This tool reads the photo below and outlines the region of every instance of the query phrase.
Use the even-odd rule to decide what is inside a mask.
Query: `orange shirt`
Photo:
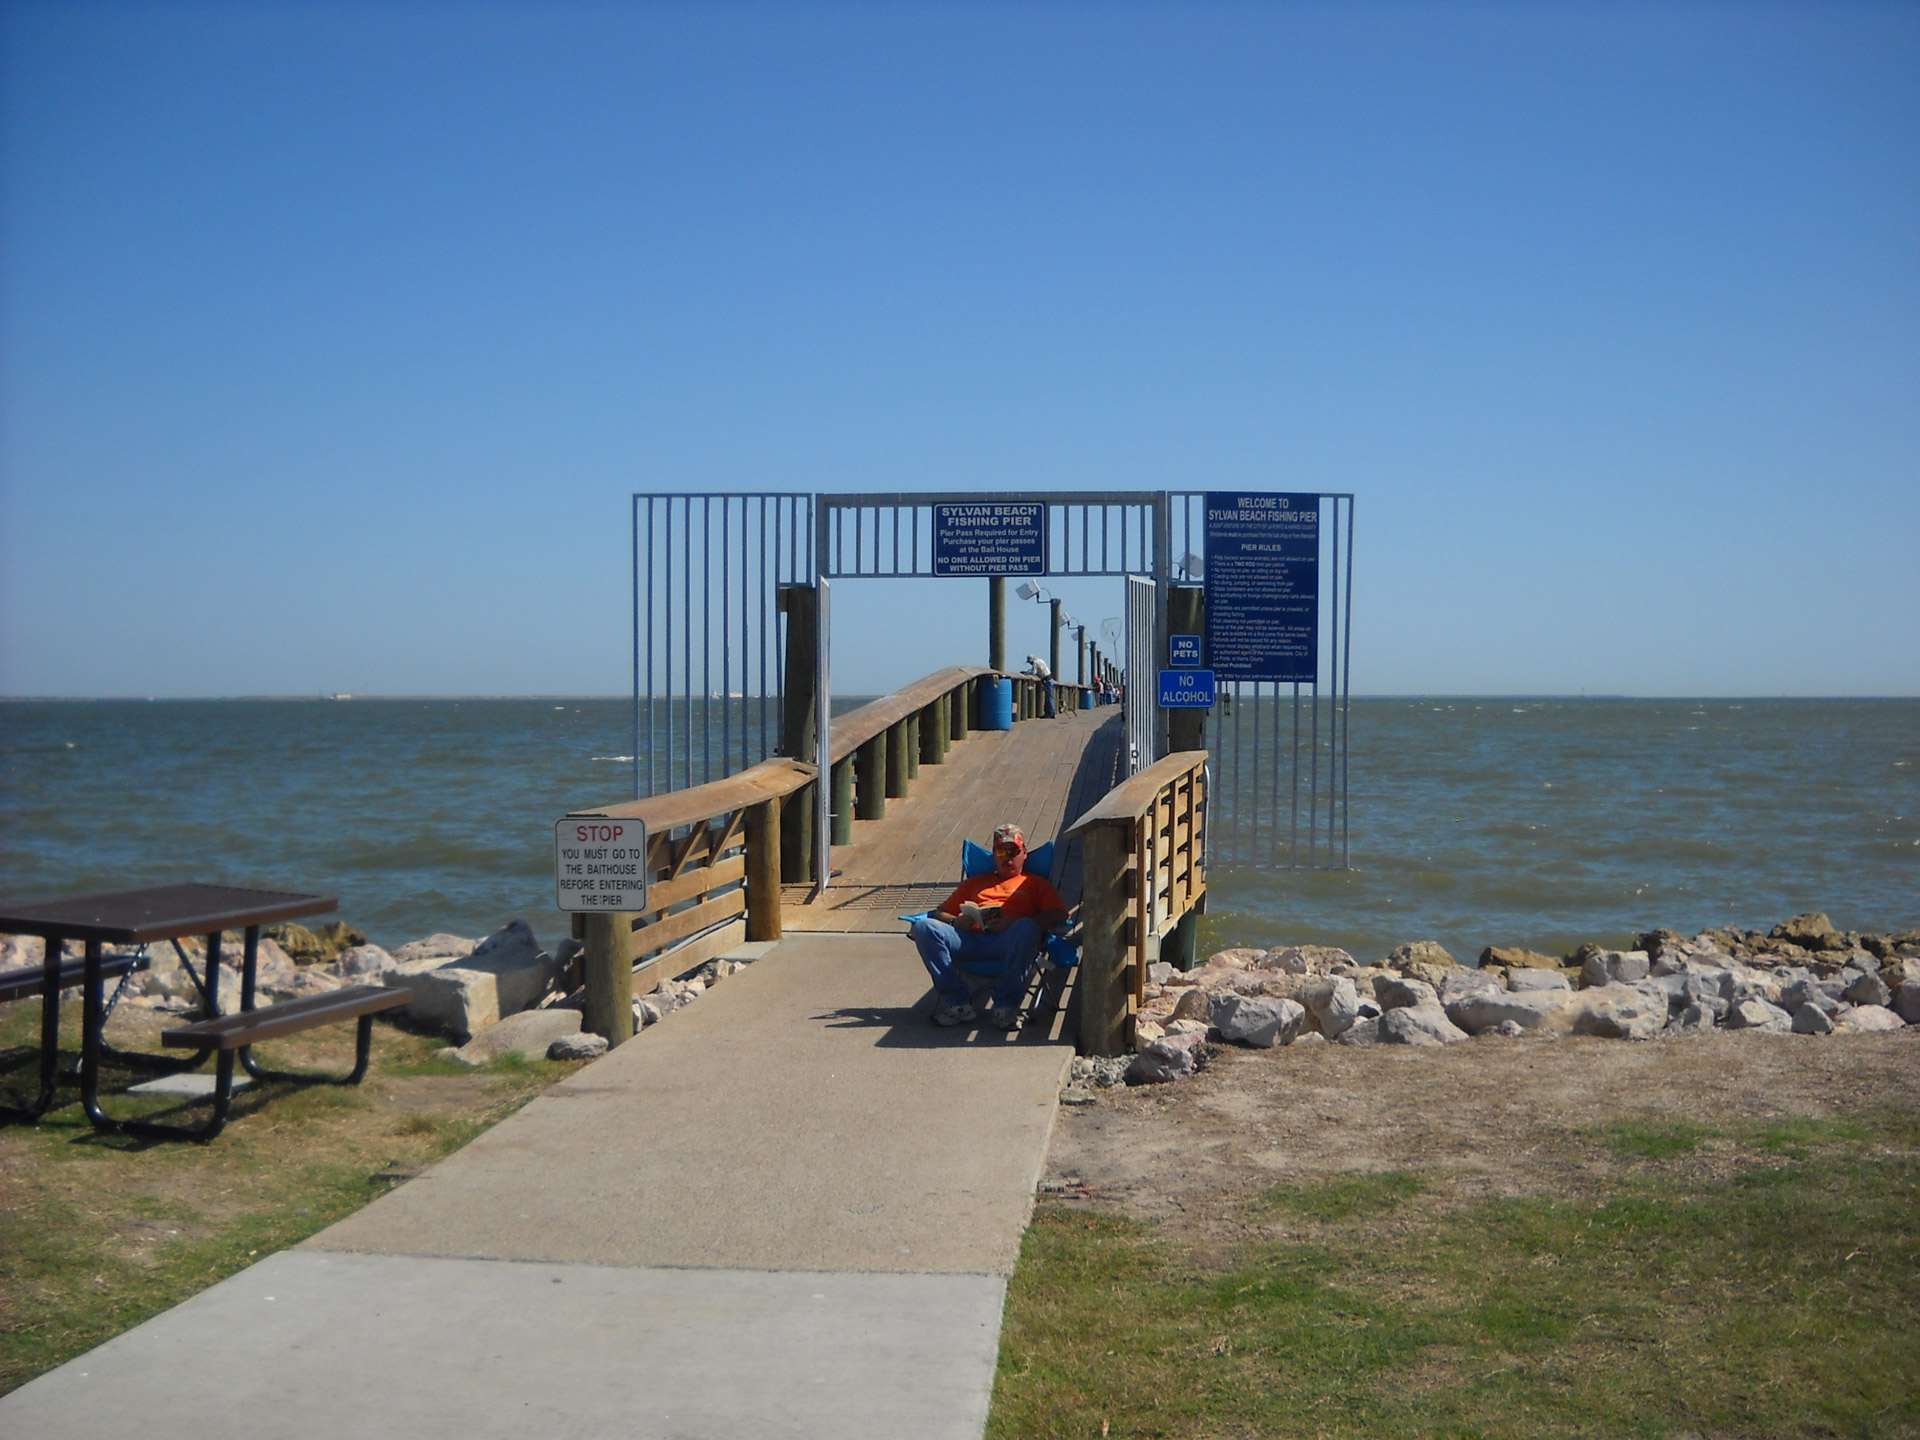
[[[1045,911],[1066,908],[1063,900],[1046,879],[1040,875],[1023,873],[1003,878],[996,873],[973,877],[963,882],[941,906],[941,911],[957,915],[963,903],[973,901],[983,906],[1001,906],[1004,918],[1008,921],[1034,917]]]

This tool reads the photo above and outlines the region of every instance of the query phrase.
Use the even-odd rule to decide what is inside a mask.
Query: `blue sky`
[[[1910,5],[586,6],[5,4],[0,23],[0,694],[622,693],[628,684],[627,513],[632,490],[1350,489],[1357,494],[1354,683],[1360,693],[1916,694],[1920,679],[1920,9]],[[865,586],[837,597],[836,672],[842,689],[879,690],[983,649],[982,585]],[[1061,587],[1076,615],[1118,614],[1113,584]],[[1013,637],[1015,653],[1044,646],[1034,607]]]

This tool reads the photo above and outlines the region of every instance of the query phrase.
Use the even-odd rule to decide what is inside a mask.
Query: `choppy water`
[[[1205,938],[1213,944],[1315,940],[1377,955],[1401,939],[1437,938],[1462,957],[1491,942],[1556,950],[1654,925],[1762,924],[1814,907],[1848,929],[1920,928],[1920,701],[1644,701],[1372,700],[1353,706],[1351,873],[1215,874]],[[342,896],[341,914],[389,945],[439,929],[477,935],[519,915],[549,940],[565,932],[552,900],[551,821],[566,810],[630,794],[630,710],[626,701],[9,702],[0,705],[0,895],[23,900],[73,890],[190,879],[329,890]]]

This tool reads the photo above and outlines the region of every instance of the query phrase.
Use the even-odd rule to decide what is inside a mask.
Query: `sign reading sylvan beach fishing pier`
[[[933,504],[933,573],[937,576],[987,576],[1046,575],[1047,506],[1042,502],[980,502]]]
[[[1226,491],[1205,497],[1207,652],[1213,674],[1220,680],[1315,682],[1318,673],[1320,535],[1317,494],[1241,494]]]
[[[556,890],[558,908],[564,912],[611,912],[637,914],[646,911],[647,865],[647,836],[644,823],[637,818],[578,815],[564,817],[555,823]]]

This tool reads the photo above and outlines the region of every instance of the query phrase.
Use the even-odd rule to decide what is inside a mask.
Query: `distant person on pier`
[[[1040,657],[1030,653],[1027,657],[1028,665],[1027,674],[1042,681],[1044,686],[1045,708],[1045,718],[1057,718],[1054,677],[1050,668]]]
[[[948,1026],[972,1022],[978,1017],[960,964],[1001,966],[989,1000],[989,1023],[1006,1031],[1019,1024],[1019,1008],[1044,932],[1069,922],[1066,904],[1044,876],[1024,873],[1028,847],[1021,828],[1009,822],[994,830],[992,849],[995,872],[965,880],[936,911],[913,923],[910,933],[938,993],[939,1005],[932,1018],[937,1025]]]

